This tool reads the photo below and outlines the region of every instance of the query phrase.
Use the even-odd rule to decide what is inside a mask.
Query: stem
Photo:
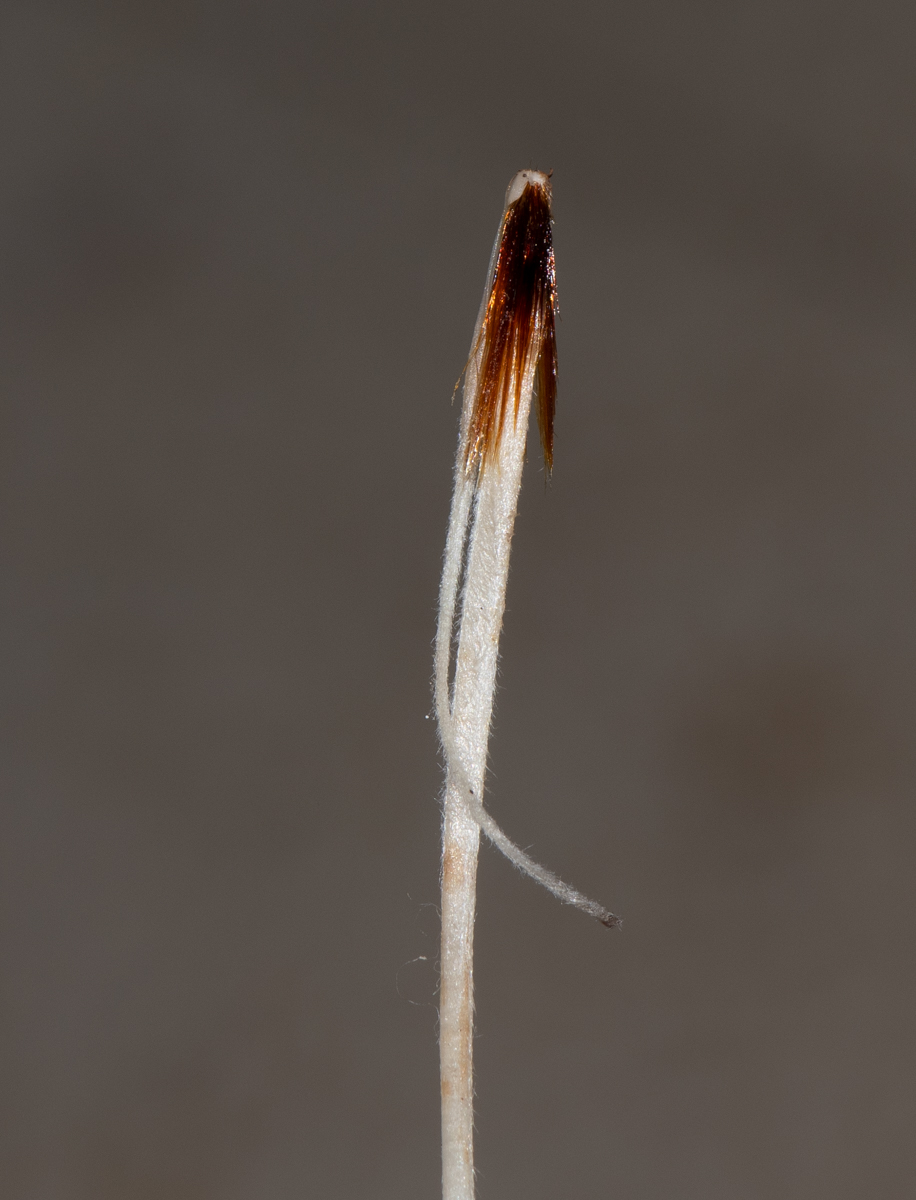
[[[447,762],[443,839],[440,1029],[444,1200],[473,1200],[473,945],[477,860],[488,741],[512,535],[520,483],[534,371],[530,371],[516,422],[509,423],[502,439],[498,463],[482,475],[470,505],[465,494],[474,489],[470,481],[458,479],[447,560],[459,572],[464,548],[460,520],[470,516],[471,527],[452,700],[448,708],[447,656],[444,677],[436,679],[440,696],[440,724]],[[451,640],[451,623],[440,629],[439,650],[447,654]]]
[[[480,829],[518,866],[565,902],[577,906],[610,927],[619,919],[539,865],[509,839],[483,808],[486,761],[512,538],[522,474],[528,422],[542,347],[548,335],[543,307],[529,314],[524,355],[513,357],[508,394],[516,401],[492,427],[499,431],[485,453],[475,458],[467,450],[477,424],[475,409],[488,377],[484,332],[497,286],[493,278],[510,209],[529,186],[539,187],[549,199],[549,179],[537,172],[520,172],[510,184],[503,221],[496,240],[465,377],[459,447],[441,587],[435,658],[436,709],[446,765],[443,830],[440,1031],[443,1161],[443,1200],[473,1200],[473,936]],[[452,686],[449,682],[456,614],[458,630]],[[549,336],[552,340],[553,292],[549,291]],[[553,286],[552,247],[548,245],[549,286]],[[549,457],[552,434],[549,430],[544,445]],[[519,345],[510,335],[505,345]]]

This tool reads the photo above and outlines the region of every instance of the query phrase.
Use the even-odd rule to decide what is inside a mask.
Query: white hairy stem
[[[477,487],[464,476],[464,462],[460,454],[443,587],[443,617],[437,650],[437,702],[447,769],[444,806],[440,1028],[444,1200],[474,1200],[472,1058],[473,1014],[473,941],[477,861],[480,827],[512,846],[482,808],[488,742],[512,534],[517,505],[533,382],[533,368],[528,371],[516,422],[508,417],[496,460],[481,474]],[[467,546],[459,641],[455,658],[452,699],[449,705],[449,664],[454,610],[469,521],[472,525]]]
[[[523,370],[517,410],[508,412],[493,455],[468,469],[467,445],[483,352],[481,333],[502,230],[501,226],[493,253],[464,382],[462,417],[452,504],[440,595],[435,660],[436,710],[446,766],[443,830],[440,1025],[443,1163],[443,1200],[473,1200],[473,939],[478,848],[481,828],[512,862],[564,901],[611,925],[618,919],[538,864],[508,838],[483,808],[487,752],[513,531],[520,487],[539,348],[536,343]],[[535,172],[523,172],[511,181],[506,206],[518,198],[529,178],[547,179]]]

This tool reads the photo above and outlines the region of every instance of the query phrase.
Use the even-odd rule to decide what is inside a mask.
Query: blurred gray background
[[[906,3],[315,3],[170,0],[85,4],[7,0],[2,9],[3,706],[2,737],[2,1194],[12,1200],[431,1200],[439,1189],[436,1029],[439,760],[430,709],[431,639],[459,413],[450,393],[466,356],[506,183],[519,167],[553,168],[561,322],[556,472],[546,488],[534,440],[516,535],[488,802],[512,837],[626,919],[615,935],[557,904],[486,847],[481,862],[477,971],[478,1162],[480,1200],[900,1198],[916,1189],[914,606],[916,219],[916,13]]]

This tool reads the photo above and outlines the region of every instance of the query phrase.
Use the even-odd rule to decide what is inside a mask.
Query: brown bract
[[[546,468],[552,470],[553,432],[557,377],[555,322],[557,303],[549,183],[527,183],[520,197],[509,205],[504,216],[500,243],[484,318],[471,359],[480,352],[476,394],[468,428],[464,465],[469,475],[478,467],[482,470],[497,453],[510,403],[516,420],[526,373],[535,363],[539,427]]]

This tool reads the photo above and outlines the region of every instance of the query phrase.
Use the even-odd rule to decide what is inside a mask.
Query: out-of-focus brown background
[[[2,19],[3,556],[2,919],[2,1194],[12,1200],[429,1200],[439,1189],[436,1033],[439,760],[430,712],[431,638],[458,416],[450,392],[465,359],[506,183],[519,167],[553,168],[561,321],[556,476],[546,489],[534,446],[517,529],[488,803],[514,838],[626,918],[617,935],[558,905],[484,849],[477,943],[480,1200],[895,1198],[916,1187],[915,560],[916,20],[911,5],[799,3],[313,3],[192,0],[81,4],[7,0]]]

